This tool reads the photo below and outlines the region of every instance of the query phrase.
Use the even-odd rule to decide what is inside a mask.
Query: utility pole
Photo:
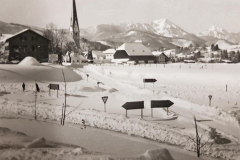
[[[37,90],[36,79],[35,81],[35,86],[36,84],[35,88],[36,86],[35,95],[35,121],[37,119],[36,106],[37,98],[37,94],[38,88]]]

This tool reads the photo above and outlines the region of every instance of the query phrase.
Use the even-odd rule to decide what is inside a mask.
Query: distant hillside
[[[28,28],[34,29],[36,30],[43,31],[43,29],[38,27],[31,26],[18,24],[14,23],[7,23],[0,21],[0,33],[5,34],[14,34],[20,32],[20,31],[25,29]]]
[[[228,48],[230,46],[234,45],[234,44],[226,40],[218,40],[218,41],[213,44],[215,45],[219,45],[217,46],[221,49],[224,48]]]

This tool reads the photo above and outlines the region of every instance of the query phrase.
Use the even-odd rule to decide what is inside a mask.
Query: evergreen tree
[[[238,62],[240,62],[240,54],[239,49],[237,52]]]
[[[216,45],[213,47],[213,51],[218,51],[219,49],[218,45]]]
[[[89,60],[93,60],[92,51],[89,51],[87,55],[87,59]]]
[[[213,52],[214,48],[214,44],[211,45],[211,49]]]

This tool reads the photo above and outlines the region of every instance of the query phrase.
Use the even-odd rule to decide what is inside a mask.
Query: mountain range
[[[226,43],[233,44],[240,43],[240,33],[232,33],[218,27],[214,26],[210,28],[206,31],[201,32],[195,35],[188,32],[184,30],[175,24],[170,21],[166,19],[160,19],[147,23],[129,23],[107,24],[101,24],[96,26],[85,28],[81,28],[81,37],[82,37],[90,41],[96,42],[116,48],[122,44],[126,42],[131,42],[140,41],[152,50],[158,50],[162,48],[172,49],[173,48],[193,46],[196,47],[205,47],[217,43],[218,40],[226,41]],[[0,21],[0,33],[7,34],[13,34],[29,26],[10,23],[10,24]],[[36,27],[33,29],[43,30],[43,29]]]

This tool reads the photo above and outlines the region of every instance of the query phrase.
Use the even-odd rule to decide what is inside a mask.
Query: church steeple
[[[76,3],[75,0],[73,0],[72,7],[72,12],[70,26],[70,32],[78,48],[80,48],[80,32],[78,20],[76,7]]]

